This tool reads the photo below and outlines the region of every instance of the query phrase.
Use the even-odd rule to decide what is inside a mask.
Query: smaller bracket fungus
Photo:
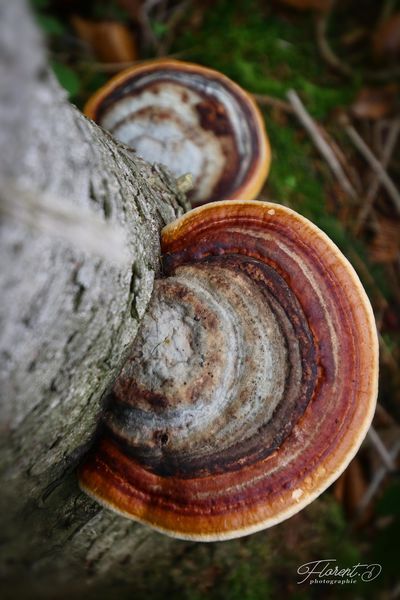
[[[229,539],[267,528],[293,515],[312,501],[340,475],[356,453],[370,425],[376,404],[378,367],[378,343],[372,309],[355,271],[329,238],[306,219],[282,205],[250,201],[215,202],[193,210],[162,230],[164,278],[157,280],[153,297],[129,356],[110,393],[101,437],[80,468],[80,487],[99,502],[121,514],[178,538],[208,541]]]
[[[165,164],[177,177],[187,173],[192,173],[194,185],[189,197],[194,205],[216,200],[226,200],[240,197],[245,200],[254,199],[260,190],[268,174],[270,162],[270,149],[262,118],[256,105],[249,94],[220,72],[194,64],[172,60],[156,60],[129,69],[116,76],[91,98],[85,108],[85,114],[112,133],[114,137],[133,148],[144,160]]]

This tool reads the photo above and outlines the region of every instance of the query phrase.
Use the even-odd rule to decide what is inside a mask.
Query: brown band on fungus
[[[203,540],[229,539],[273,525],[297,512],[322,492],[341,474],[356,452],[371,422],[377,394],[377,339],[371,307],[354,270],[327,236],[304,218],[285,207],[270,203],[233,201],[210,204],[194,210],[162,230],[165,278],[157,281],[154,297],[129,357],[114,385],[112,401],[105,415],[105,433],[80,470],[80,485],[91,495],[118,512],[180,538]]]
[[[166,305],[171,298],[184,322],[197,318],[197,328],[207,332],[207,336],[191,335],[190,342],[196,351],[181,357],[185,362],[185,381],[181,381],[171,364],[169,374],[148,368],[149,361],[156,364],[156,350],[166,343],[162,366],[167,361],[173,341],[165,342],[163,331],[159,338],[154,328],[160,329],[159,315],[150,308],[132,353],[119,377],[113,391],[114,399],[106,418],[110,430],[127,452],[147,468],[161,475],[192,477],[239,469],[269,455],[279,447],[305,409],[313,394],[317,370],[314,343],[297,300],[274,270],[253,260],[237,256],[220,256],[195,266],[179,268],[174,276],[158,283],[153,301],[167,313]],[[229,365],[225,359],[231,350],[235,343],[235,361]],[[154,341],[154,350],[146,348],[149,339]],[[196,332],[195,320],[190,325],[191,333]],[[202,296],[203,306],[195,306]],[[159,434],[163,431],[168,441]]]
[[[260,190],[268,173],[270,160],[270,150],[261,115],[251,97],[235,83],[216,71],[194,64],[170,60],[157,60],[150,63],[134,67],[118,75],[96,93],[85,108],[85,113],[114,135],[119,140],[131,146],[147,161],[165,163],[177,177],[189,172],[193,175],[194,187],[189,195],[193,204],[233,198],[253,199]]]

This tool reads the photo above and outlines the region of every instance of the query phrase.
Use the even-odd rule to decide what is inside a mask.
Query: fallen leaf
[[[371,260],[376,263],[390,263],[395,261],[399,257],[400,251],[399,221],[382,217],[379,217],[378,222],[378,231],[373,239],[369,249]]]
[[[342,505],[345,512],[350,519],[357,517],[361,501],[367,489],[368,486],[359,457],[355,457],[341,476],[335,483],[333,489],[334,498]],[[362,518],[358,523],[360,525],[364,524],[371,516],[370,507],[364,514]]]
[[[388,59],[392,61],[395,59],[400,57],[400,12],[394,14],[380,24],[374,34],[372,39],[374,56],[378,59]]]
[[[372,88],[370,87],[361,89],[351,107],[351,112],[356,118],[378,120],[390,116],[396,109],[399,102],[399,86],[395,84],[390,84],[385,86]]]
[[[345,500],[345,506],[347,514],[352,515],[356,513],[362,498],[367,489],[367,484],[359,458],[355,457],[349,465],[346,471]]]
[[[138,54],[135,40],[133,35],[129,28],[123,24],[115,21],[104,21],[98,22],[86,20],[76,15],[71,18],[73,27],[81,39],[85,41],[92,49],[94,54],[100,62],[108,63],[129,62],[137,60]]]

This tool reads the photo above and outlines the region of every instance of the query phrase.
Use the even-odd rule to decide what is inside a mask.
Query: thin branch
[[[327,36],[327,31],[330,17],[334,7],[334,1],[332,1],[329,11],[317,12],[315,24],[316,28],[316,42],[322,58],[330,67],[345,77],[351,77],[354,75],[353,70],[336,55],[329,44]]]
[[[155,7],[159,4],[161,0],[146,0],[140,4],[140,7],[138,11],[138,17],[142,30],[142,34],[146,45],[151,45],[156,52],[159,53],[159,41],[153,30],[151,23],[151,19],[150,14],[154,7]]]
[[[348,177],[355,189],[358,197],[360,197],[363,187],[360,175],[356,169],[351,163],[338,143],[328,133],[326,129],[322,129],[321,133],[331,148],[341,165],[344,171]],[[321,129],[321,126],[318,127]]]
[[[329,8],[325,11],[317,11],[315,18],[315,27],[316,43],[322,58],[326,64],[339,74],[347,78],[356,78],[356,72],[353,68],[336,55],[328,40],[328,33],[329,21],[335,5],[335,0],[332,0]],[[376,82],[390,81],[396,78],[400,75],[400,68],[395,66],[376,71],[371,71],[367,70],[362,74],[367,81]],[[387,11],[388,17],[391,13],[394,0],[388,0],[387,5]],[[381,18],[385,16],[385,6],[381,16]]]
[[[360,518],[367,507],[379,489],[384,479],[387,474],[388,470],[386,466],[382,466],[381,468],[377,470],[372,480],[360,501],[358,506],[357,513],[357,518]],[[397,459],[397,457],[400,451],[400,441],[397,441],[389,452],[390,457],[393,462]]]
[[[366,220],[372,208],[375,199],[381,185],[381,179],[375,172],[375,176],[368,191],[364,202],[357,217],[355,225],[355,234],[357,235],[363,227]],[[387,168],[397,143],[400,132],[400,119],[396,119],[390,127],[386,144],[383,151],[381,163],[380,163],[383,169]]]
[[[386,447],[382,441],[379,435],[372,425],[368,432],[368,436],[378,453],[381,458],[383,463],[389,471],[395,471],[396,467],[395,463]]]
[[[288,99],[296,115],[318,149],[321,154],[325,159],[344,191],[353,199],[357,197],[357,193],[355,189],[345,173],[339,161],[329,145],[321,134],[315,122],[305,108],[298,95],[294,90],[290,90],[287,94]]]
[[[273,108],[277,108],[281,110],[292,114],[294,111],[291,105],[287,102],[278,98],[273,97],[268,95],[260,94],[252,94],[253,99],[261,106],[269,106]]]
[[[400,215],[400,194],[393,181],[387,173],[380,162],[376,157],[356,130],[349,122],[346,116],[342,120],[346,132],[356,148],[369,164],[390,196],[397,211]]]
[[[80,61],[77,65],[78,69],[80,67],[86,70],[91,70],[96,72],[113,73],[117,73],[123,70],[131,67],[136,66],[153,63],[155,59],[139,59],[141,60],[107,63],[99,62],[88,61],[90,62]],[[174,53],[167,54],[162,58],[169,59],[178,59],[186,56],[188,51],[181,51]]]
[[[181,24],[188,12],[188,11],[192,4],[192,0],[184,0],[174,8],[171,15],[166,22],[166,30],[165,39],[162,41],[161,46],[162,55],[166,54],[169,50],[174,40],[174,37],[179,26]]]

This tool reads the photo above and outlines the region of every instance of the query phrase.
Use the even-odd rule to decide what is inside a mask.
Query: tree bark
[[[39,35],[23,1],[0,0],[0,249],[2,264],[0,279],[1,467],[0,546],[4,597],[69,597],[74,589],[87,598],[93,582],[97,597],[107,597],[107,590],[134,579],[146,555],[163,555],[171,543],[168,539],[105,510],[81,493],[76,483],[75,468],[93,438],[101,410],[101,398],[117,374],[146,309],[159,268],[159,230],[188,207],[173,178],[160,166],[148,165],[69,105],[63,92],[50,74]],[[120,252],[123,237],[126,241],[124,254]]]

